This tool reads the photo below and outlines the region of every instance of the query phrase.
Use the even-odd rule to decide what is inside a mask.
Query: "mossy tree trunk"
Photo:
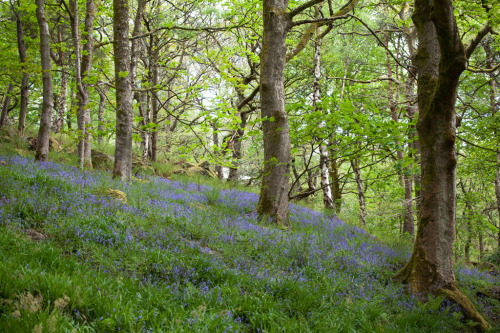
[[[484,35],[477,37],[466,50],[461,41],[453,11],[452,0],[416,0],[412,18],[417,30],[419,41],[416,59],[418,67],[418,102],[420,113],[417,126],[420,141],[422,184],[421,193],[422,197],[420,217],[418,221],[418,229],[411,259],[396,277],[410,286],[412,292],[425,298],[425,294],[443,295],[459,304],[464,310],[466,317],[477,323],[482,331],[490,326],[476,310],[471,302],[460,290],[453,271],[453,244],[455,236],[456,190],[456,153],[455,149],[456,123],[455,105],[460,75],[466,67],[467,56],[471,54],[477,39],[481,39]]]
[[[22,77],[20,95],[20,108],[18,124],[18,132],[19,136],[24,136],[25,128],[25,123],[27,112],[28,105],[29,87],[29,78],[28,69],[26,64],[27,52],[27,48],[26,44],[24,40],[24,31],[23,24],[21,19],[23,15],[23,11],[18,10],[16,13],[17,41],[20,60],[23,75]]]

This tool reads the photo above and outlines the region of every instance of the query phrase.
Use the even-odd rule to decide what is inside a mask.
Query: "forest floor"
[[[409,258],[410,248],[403,243],[385,244],[358,228],[346,224],[336,218],[294,204],[290,205],[290,228],[277,227],[255,214],[256,194],[185,178],[176,181],[156,176],[138,175],[129,184],[113,180],[107,171],[82,171],[72,166],[51,162],[35,163],[30,155],[25,157],[0,151],[0,332],[7,332],[374,332],[467,332],[473,330],[456,306],[439,297],[422,304],[391,278]],[[500,277],[474,269],[456,266],[455,273],[460,286],[496,331],[500,330],[500,301],[482,296],[478,292],[500,285]]]

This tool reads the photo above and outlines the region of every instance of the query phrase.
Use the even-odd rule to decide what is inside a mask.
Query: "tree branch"
[[[491,27],[489,26],[489,22],[487,22],[485,26],[481,29],[470,43],[466,48],[465,51],[467,60],[468,59],[469,59],[475,49],[479,44],[484,37],[491,31]]]

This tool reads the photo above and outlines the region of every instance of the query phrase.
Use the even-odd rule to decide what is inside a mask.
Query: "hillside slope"
[[[291,229],[277,228],[252,213],[258,198],[256,194],[149,176],[126,183],[113,181],[108,173],[81,171],[75,168],[50,162],[38,163],[21,156],[0,156],[0,330],[7,332],[100,332],[123,331],[140,332],[181,331],[192,332],[448,332],[470,330],[461,319],[461,314],[453,305],[436,298],[422,305],[400,285],[392,282],[391,277],[409,258],[409,249],[387,246],[364,232],[337,219],[296,205],[290,207]],[[460,285],[490,322],[498,329],[500,302],[491,298],[477,296],[476,291],[500,284],[500,278],[475,270],[457,267],[456,272]]]

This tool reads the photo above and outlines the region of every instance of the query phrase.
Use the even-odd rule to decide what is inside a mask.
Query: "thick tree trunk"
[[[351,159],[351,165],[354,174],[357,187],[358,199],[359,204],[360,208],[360,221],[362,226],[366,226],[366,215],[367,217],[366,209],[366,205],[365,200],[364,191],[360,170],[358,165],[358,161],[353,159],[352,161]]]
[[[331,190],[329,176],[329,160],[328,151],[325,144],[322,139],[322,141],[319,146],[320,158],[321,181],[320,182],[323,193],[323,197],[324,207],[327,209],[334,209],[334,203]],[[313,105],[316,111],[322,112],[321,103],[320,87],[321,71],[321,57],[322,37],[319,28],[316,31],[316,35],[313,64],[314,69],[313,90]],[[319,126],[320,130],[326,126],[325,121],[320,121]]]
[[[45,161],[48,159],[50,135],[52,113],[53,111],[53,93],[51,67],[50,46],[50,34],[47,20],[45,15],[44,4],[44,0],[36,0],[36,7],[37,5],[36,16],[38,21],[40,33],[40,49],[43,85],[43,99],[41,116],[37,142],[36,156],[35,159],[41,161]]]
[[[422,196],[422,205],[417,234],[411,259],[396,277],[408,284],[415,294],[425,298],[427,293],[442,294],[461,305],[467,318],[478,323],[478,327],[484,330],[490,326],[476,310],[468,298],[461,292],[455,279],[453,268],[453,242],[455,238],[456,179],[456,154],[455,150],[456,120],[455,106],[459,78],[466,65],[466,55],[458,33],[451,0],[416,0],[412,18],[416,26],[419,39],[419,45],[416,59],[418,66],[418,101],[420,113],[417,128],[421,144]]]
[[[263,120],[264,154],[264,168],[260,194],[256,210],[260,214],[268,215],[275,219],[277,223],[288,224],[288,194],[291,146],[288,119],[285,109],[284,86],[284,71],[286,51],[285,43],[290,23],[290,19],[287,13],[288,0],[263,0],[263,34],[262,49],[260,57],[261,63],[261,80],[260,91],[262,116],[267,120]]]
[[[113,26],[113,34],[114,40],[113,44],[115,69],[116,103],[116,133],[115,160],[113,173],[113,177],[121,179],[122,181],[130,179],[132,175],[132,123],[133,119],[131,78],[130,71],[129,25],[129,5],[128,0],[113,0],[113,11],[114,15]]]
[[[22,12],[20,10],[17,14],[16,24],[17,26],[17,37],[18,51],[19,53],[21,66],[23,74],[21,83],[20,102],[20,110],[18,124],[18,132],[19,136],[24,136],[25,128],[25,122],[27,113],[29,90],[29,76],[27,70],[26,63],[26,55],[27,49],[26,45],[24,41],[24,36],[23,25],[21,19]]]
[[[11,94],[14,88],[13,84],[11,82],[9,85],[3,101],[2,109],[0,119],[0,128],[4,126],[7,120],[11,98]]]

